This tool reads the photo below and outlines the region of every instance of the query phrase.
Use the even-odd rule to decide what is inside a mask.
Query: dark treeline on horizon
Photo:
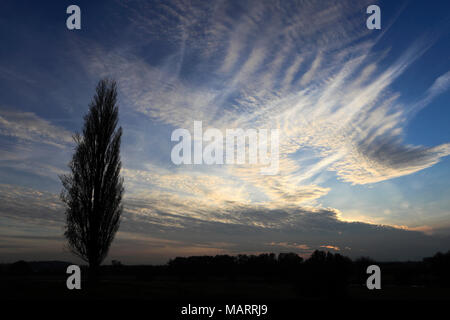
[[[182,278],[225,277],[232,279],[239,279],[239,277],[248,277],[263,278],[269,281],[283,280],[296,282],[301,287],[311,288],[318,287],[344,287],[350,284],[360,284],[365,286],[368,275],[366,271],[368,266],[375,264],[381,266],[383,284],[400,285],[439,286],[450,287],[450,250],[446,253],[437,252],[434,256],[425,258],[421,261],[393,262],[378,262],[368,257],[363,257],[353,260],[340,254],[316,250],[307,260],[294,253],[281,253],[277,256],[274,252],[257,255],[240,255],[234,256],[226,255],[178,257],[169,261],[166,265],[160,267],[159,272],[178,276]]]
[[[438,253],[421,261],[397,262],[377,262],[367,257],[363,257],[353,260],[338,253],[325,252],[316,250],[307,260],[294,253],[282,253],[278,255],[271,253],[256,255],[241,255],[233,256],[227,255],[176,257],[164,265],[124,265],[117,261],[113,261],[112,265],[105,265],[101,266],[102,277],[128,276],[140,281],[150,281],[155,278],[174,277],[180,281],[187,280],[224,278],[231,281],[249,280],[271,282],[288,282],[294,284],[300,293],[315,294],[340,294],[350,285],[365,285],[368,275],[365,271],[369,265],[376,264],[381,268],[383,285],[446,287],[450,287],[450,250],[446,253]],[[0,276],[27,276],[47,274],[65,274],[65,269],[69,263],[61,262],[28,262],[20,261],[12,264],[3,264],[0,268]]]

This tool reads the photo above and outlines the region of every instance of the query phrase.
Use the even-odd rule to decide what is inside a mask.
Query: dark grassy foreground
[[[183,301],[195,302],[238,301],[272,302],[290,300],[312,300],[333,298],[332,296],[320,295],[307,296],[299,294],[295,284],[278,281],[261,281],[261,279],[236,279],[232,281],[224,278],[211,278],[203,280],[181,280],[176,277],[157,277],[151,280],[140,280],[124,277],[106,277],[94,287],[89,287],[87,283],[82,282],[82,290],[68,290],[65,284],[66,278],[62,276],[31,276],[26,278],[10,277],[2,280],[2,291],[1,298],[8,300],[61,300],[84,299],[125,299]],[[334,298],[343,299],[396,300],[450,300],[450,289],[442,287],[428,287],[389,285],[383,286],[381,290],[369,290],[363,285],[351,285],[346,288],[345,295],[336,295]]]
[[[436,255],[419,262],[378,263],[366,258],[353,261],[341,255],[317,251],[306,261],[294,254],[281,254],[277,257],[271,253],[257,256],[226,256],[177,258],[162,266],[126,266],[116,262],[112,265],[102,266],[100,281],[93,286],[86,281],[87,269],[82,267],[82,290],[68,290],[66,286],[66,269],[69,263],[59,262],[20,262],[9,265],[0,265],[1,298],[9,300],[84,300],[111,299],[168,301],[203,302],[256,302],[340,300],[450,300],[450,253]],[[365,284],[368,276],[366,272],[367,266],[373,264],[379,265],[382,273],[382,290],[368,290]]]

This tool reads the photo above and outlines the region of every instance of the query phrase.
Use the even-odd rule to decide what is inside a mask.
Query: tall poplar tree
[[[121,166],[120,151],[122,128],[118,127],[117,85],[115,81],[105,80],[100,81],[97,86],[95,95],[84,118],[84,126],[81,134],[74,134],[74,140],[76,145],[72,160],[69,164],[70,173],[60,176],[63,187],[61,198],[65,205],[66,224],[64,233],[70,250],[89,264],[89,273],[92,279],[97,277],[100,264],[107,256],[110,246],[119,227],[121,215],[123,209],[122,198],[124,190],[123,185],[123,179],[120,175]]]

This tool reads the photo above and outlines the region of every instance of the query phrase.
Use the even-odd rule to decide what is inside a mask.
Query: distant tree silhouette
[[[298,255],[295,253],[289,252],[291,253],[279,253],[278,258],[279,272],[281,276],[289,278],[292,278],[292,275],[297,276],[303,262],[303,258]]]
[[[22,260],[21,260],[14,263],[9,266],[9,270],[10,274],[21,276],[27,276],[31,274],[32,274],[32,269],[28,263]]]
[[[424,258],[423,261],[430,269],[432,275],[436,278],[434,283],[439,286],[446,287],[450,287],[450,276],[449,272],[450,268],[450,250],[446,253],[437,252],[433,257]]]
[[[89,263],[89,269],[90,279],[96,279],[100,265],[107,255],[111,244],[119,227],[122,210],[123,180],[120,174],[121,167],[120,148],[122,131],[121,127],[117,129],[118,121],[117,90],[115,81],[105,80],[100,81],[97,86],[95,95],[89,107],[89,112],[84,118],[84,124],[82,135],[75,133],[74,138],[76,145],[72,160],[69,164],[70,174],[60,176],[63,187],[61,198],[66,207],[66,223],[64,235],[67,239],[69,248],[73,253]]]
[[[308,260],[306,260],[300,272],[297,285],[301,295],[312,296],[324,296],[341,298],[345,296],[347,287],[349,283],[349,279],[352,272],[352,260],[337,253],[326,252],[317,250],[316,249]]]

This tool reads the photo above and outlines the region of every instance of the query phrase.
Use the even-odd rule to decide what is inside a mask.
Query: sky
[[[77,260],[66,248],[64,237],[64,208],[58,196],[62,188],[58,175],[66,173],[74,148],[72,134],[80,131],[98,80],[108,77],[118,82],[120,124],[123,130],[121,154],[125,190],[123,220],[105,263],[113,259],[131,264],[164,263],[174,256],[295,252],[306,257],[316,249],[337,252],[353,258],[368,256],[381,260],[416,260],[450,248],[450,66],[450,5],[449,1],[280,1],[2,1],[0,5],[0,213],[0,262],[27,260]],[[279,129],[279,172],[275,175],[261,175],[259,165],[175,165],[171,160],[171,133],[178,128],[192,130],[194,121],[202,121],[204,129]],[[81,8],[81,30],[66,29],[66,8],[73,3]],[[376,3],[381,9],[381,30],[368,30],[366,7]]]

